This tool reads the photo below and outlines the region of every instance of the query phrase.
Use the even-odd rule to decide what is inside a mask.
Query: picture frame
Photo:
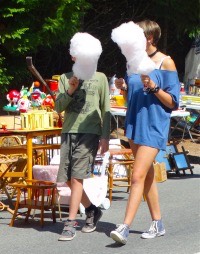
[[[167,152],[163,150],[160,150],[155,159],[155,161],[160,163],[164,162],[166,167],[166,171],[171,171],[173,169],[172,166],[169,161]]]
[[[170,144],[166,146],[166,150],[167,154],[176,153],[178,153],[178,150],[176,145],[174,144]]]
[[[166,167],[166,171],[170,171],[174,170],[175,166],[173,162],[172,157],[171,155],[175,153],[178,153],[178,150],[176,145],[174,144],[170,144],[166,146],[166,150],[164,151],[165,150],[160,150],[155,159],[155,161],[160,163],[164,162]]]
[[[192,167],[189,162],[185,152],[177,152],[179,153],[174,153],[173,155],[173,159],[175,166],[175,167],[177,171],[182,170],[191,169]]]
[[[188,152],[189,151],[185,151],[184,147],[182,145],[182,152],[179,152],[176,145],[174,144],[170,144],[166,146],[166,151],[160,150],[155,159],[156,162],[160,163],[164,162],[166,167],[166,171],[175,171],[178,175],[180,170],[182,170],[185,176],[185,170],[189,169],[191,173],[192,174],[193,174],[193,170],[192,169],[194,168],[190,163],[187,156]]]

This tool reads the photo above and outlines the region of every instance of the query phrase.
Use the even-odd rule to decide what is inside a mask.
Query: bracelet
[[[160,89],[161,88],[156,85],[153,89],[149,89],[148,92],[149,93],[153,93],[153,94],[158,92]]]

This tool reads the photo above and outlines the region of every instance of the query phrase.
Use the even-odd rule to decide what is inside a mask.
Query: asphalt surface
[[[151,221],[146,202],[142,201],[135,219],[132,225],[127,244],[124,246],[117,244],[109,237],[110,231],[114,229],[115,225],[123,221],[128,195],[125,188],[116,188],[113,193],[113,201],[109,210],[103,210],[103,215],[94,233],[83,233],[80,231],[84,223],[85,216],[76,218],[80,227],[78,228],[76,237],[71,241],[65,242],[61,242],[57,240],[63,228],[63,222],[60,222],[57,214],[57,223],[53,224],[50,218],[50,214],[46,213],[45,218],[45,224],[43,228],[40,227],[38,215],[34,220],[30,219],[28,224],[24,224],[24,220],[20,219],[16,220],[14,228],[8,226],[12,215],[6,211],[0,212],[0,254],[43,254],[41,253],[50,254],[56,253],[61,254],[128,254],[158,254],[195,254],[200,253],[200,165],[195,165],[194,175],[190,174],[189,170],[186,170],[186,176],[172,176],[165,182],[158,184],[162,214],[166,230],[166,235],[153,239],[140,239],[141,233],[149,228]],[[67,216],[66,209],[62,216]]]

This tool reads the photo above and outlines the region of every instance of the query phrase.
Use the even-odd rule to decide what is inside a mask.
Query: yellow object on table
[[[38,129],[53,128],[53,112],[48,112],[45,110],[33,110],[26,113],[22,113],[20,114],[21,118],[21,128],[24,129]]]
[[[113,106],[125,106],[126,102],[123,96],[124,95],[115,95],[111,97],[111,101]]]
[[[200,96],[185,95],[181,95],[183,96],[181,98],[183,102],[190,103],[199,103],[200,105]]]
[[[60,77],[60,75],[54,75],[53,74],[52,79],[55,80],[59,81]]]

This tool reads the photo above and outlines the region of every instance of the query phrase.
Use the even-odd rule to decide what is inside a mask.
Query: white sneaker
[[[164,226],[162,222],[162,220],[155,220],[153,221],[152,222],[150,228],[147,232],[144,232],[141,236],[142,238],[147,239],[151,239],[157,237],[162,236],[164,235],[166,231],[165,232]]]
[[[113,240],[117,242],[125,245],[127,242],[127,238],[129,234],[129,226],[125,224],[119,224],[115,230],[111,231],[110,236]]]

